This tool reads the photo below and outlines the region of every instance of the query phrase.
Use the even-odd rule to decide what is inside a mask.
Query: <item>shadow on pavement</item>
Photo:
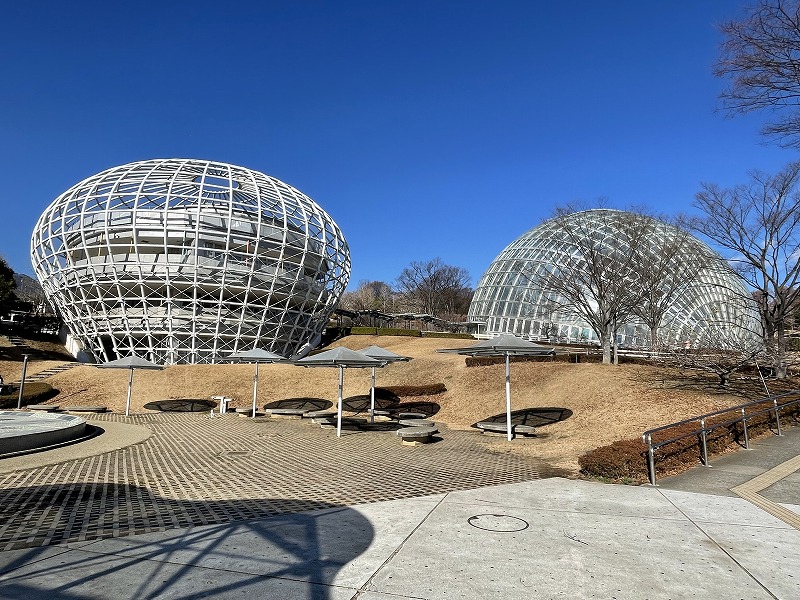
[[[349,508],[325,502],[291,501],[267,498],[243,500],[203,501],[175,500],[157,497],[148,488],[97,484],[17,488],[20,497],[36,497],[40,501],[23,515],[7,504],[3,505],[0,521],[19,531],[20,540],[30,548],[0,552],[0,598],[30,599],[137,598],[179,597],[185,599],[208,597],[297,598],[320,600],[330,598],[330,587],[339,570],[366,550],[375,536],[372,525],[361,514]],[[237,521],[235,515],[254,505],[274,505],[277,517]],[[132,535],[155,527],[166,531]],[[233,521],[197,527],[217,520]],[[47,545],[72,541],[70,546]],[[98,541],[76,544],[81,539]]]

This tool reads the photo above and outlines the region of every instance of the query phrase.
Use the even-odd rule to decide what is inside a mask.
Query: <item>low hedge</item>
[[[380,393],[393,395],[399,397],[415,397],[442,394],[447,391],[445,384],[441,383],[434,383],[436,384],[416,385],[390,386],[376,387],[376,398]]]
[[[586,476],[633,483],[644,483],[648,481],[647,446],[640,438],[619,441],[589,451],[578,459],[581,473]],[[657,478],[681,472],[699,463],[702,454],[700,435],[688,435],[699,429],[699,422],[692,422],[659,432],[653,439],[654,443],[686,435],[687,437],[657,449],[654,455]],[[706,428],[717,426],[706,434],[706,445],[709,458],[744,446],[743,426],[741,422],[727,423],[731,420],[740,416],[740,411],[731,411],[706,420]],[[748,435],[751,439],[765,434],[774,428],[774,418],[771,412],[748,418]],[[786,426],[800,425],[800,405],[780,410],[781,425]],[[772,407],[771,401],[749,407],[749,415]]]
[[[485,366],[504,363],[506,358],[503,356],[490,357],[472,356],[467,356],[465,363],[467,367]],[[510,356],[510,362],[552,362],[555,358],[552,356]]]
[[[36,404],[43,403],[57,395],[59,391],[48,384],[43,382],[31,382],[26,384],[23,391],[22,404],[23,407],[30,404]],[[4,394],[0,395],[0,409],[5,409],[16,408],[19,401],[19,385],[3,385]]]
[[[351,335],[370,335],[393,336],[421,337],[421,331],[416,329],[387,328],[373,327],[353,327],[349,330]]]
[[[422,332],[422,337],[437,338],[462,339],[476,339],[470,334],[463,333],[441,332],[429,332],[425,331],[427,332]]]

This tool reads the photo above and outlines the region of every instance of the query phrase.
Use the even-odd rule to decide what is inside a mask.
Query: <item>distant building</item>
[[[162,159],[123,164],[88,178],[61,194],[43,213],[34,228],[31,245],[32,265],[47,297],[65,323],[73,339],[73,350],[86,352],[98,363],[133,354],[161,363],[209,363],[234,352],[259,346],[288,357],[305,353],[316,344],[349,280],[350,258],[347,243],[338,226],[322,208],[298,190],[270,176],[238,166],[204,160]]]
[[[573,231],[590,232],[594,240],[608,251],[607,256],[629,252],[632,240],[627,240],[622,222],[631,215],[623,211],[598,209],[573,213],[563,219],[547,221],[525,233],[503,250],[491,264],[478,283],[468,314],[468,320],[482,322],[478,333],[493,334],[508,332],[533,340],[596,344],[599,339],[588,323],[567,308],[568,302],[544,292],[537,285],[537,274],[554,271],[558,265],[586,268],[585,261],[569,237],[564,235],[565,227]],[[687,235],[683,251],[673,259],[676,270],[698,262],[693,277],[669,305],[658,334],[661,342],[682,347],[719,344],[723,346],[743,340],[757,339],[758,320],[744,282],[708,246],[696,238]],[[617,340],[619,344],[632,347],[649,346],[650,330],[643,323],[633,317],[620,327]],[[656,256],[664,240],[676,236],[679,231],[671,225],[653,219],[647,251]],[[634,292],[639,284],[633,274],[626,283]],[[714,256],[717,267],[710,266],[708,260],[699,261],[699,257]]]

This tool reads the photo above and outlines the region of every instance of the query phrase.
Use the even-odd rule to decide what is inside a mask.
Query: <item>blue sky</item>
[[[103,169],[137,160],[170,157],[212,159],[257,169],[297,187],[324,207],[345,232],[353,260],[351,290],[364,280],[393,281],[410,262],[442,258],[446,263],[466,268],[475,282],[504,247],[567,202],[606,199],[610,207],[644,204],[668,214],[688,211],[702,181],[728,186],[746,181],[749,169],[775,171],[797,157],[795,151],[764,144],[757,131],[767,114],[730,119],[715,111],[724,83],[711,74],[720,40],[715,24],[739,15],[744,3],[731,0],[656,2],[413,1],[171,2],[30,2],[6,3],[0,23],[0,181],[0,252],[17,272],[32,274],[29,256],[30,234],[39,215],[54,198],[75,183]]]

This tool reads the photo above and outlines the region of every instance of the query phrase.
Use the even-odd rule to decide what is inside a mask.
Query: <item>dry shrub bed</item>
[[[447,391],[445,384],[441,383],[433,383],[435,384],[415,385],[407,385],[376,387],[375,393],[377,398],[383,395],[402,397],[414,397],[429,396],[441,394]]]
[[[730,390],[720,390],[713,375],[706,379],[650,365],[628,364],[611,366],[588,362],[515,362],[511,368],[512,410],[552,407],[572,410],[572,417],[537,429],[537,437],[508,441],[501,437],[488,439],[490,451],[535,457],[578,476],[580,472],[579,457],[592,450],[627,440],[638,440],[643,431],[760,397],[757,391],[745,396],[737,395],[739,380],[734,380]],[[414,360],[391,364],[376,371],[377,385],[404,402],[426,401],[437,411],[430,418],[453,429],[471,429],[475,423],[505,413],[505,368],[502,363],[468,367],[463,356],[434,352],[441,348],[464,347],[475,343],[474,339],[356,335],[337,340],[332,346],[344,346],[357,350],[376,344]],[[234,398],[233,407],[248,408],[252,400],[254,365],[243,364],[179,365],[159,371],[135,371],[133,384],[132,411],[147,412],[143,405],[167,399],[205,398],[222,394]],[[47,382],[61,391],[51,402],[63,405],[103,405],[116,412],[124,412],[128,371],[81,366],[48,378]],[[258,406],[297,397],[321,398],[336,402],[338,381],[336,369],[306,369],[280,364],[261,366],[259,373]],[[370,393],[370,369],[347,369],[344,379],[345,398]],[[46,366],[38,361],[29,364],[29,373],[40,371]],[[0,362],[0,371],[8,382],[13,377]],[[641,470],[647,463],[639,456]],[[416,401],[414,394],[426,396]]]
[[[634,483],[644,483],[648,481],[647,455],[648,447],[641,438],[616,441],[611,444],[594,449],[580,456],[578,461],[582,475],[619,482]],[[681,472],[699,463],[702,457],[702,442],[700,432],[700,420],[668,428],[655,434],[652,439],[654,445],[671,440],[676,440],[654,450],[656,479]],[[744,429],[743,423],[738,421],[742,413],[738,410],[726,412],[705,420],[707,453],[709,458],[734,451],[745,446]],[[750,440],[777,432],[772,402],[762,402],[747,408],[747,433]],[[800,425],[800,406],[796,404],[784,408],[779,402],[779,414],[782,427]]]

